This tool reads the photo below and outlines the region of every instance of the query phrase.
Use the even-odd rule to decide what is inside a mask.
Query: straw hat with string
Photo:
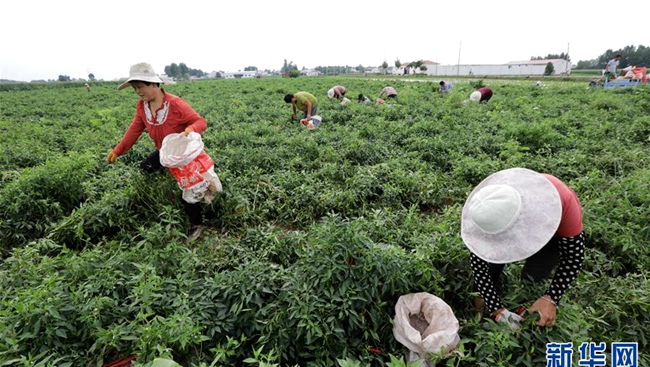
[[[130,85],[132,81],[142,81],[154,83],[163,83],[162,79],[155,73],[151,65],[143,62],[131,66],[130,71],[130,75],[128,79],[123,83],[118,86],[118,90],[121,90],[125,88]]]
[[[462,210],[461,227],[461,235],[464,242],[471,252],[480,258],[490,263],[502,264],[514,262],[528,258],[544,247],[555,234],[560,224],[562,209],[559,193],[553,184],[541,174],[525,168],[512,168],[493,173],[472,190]]]

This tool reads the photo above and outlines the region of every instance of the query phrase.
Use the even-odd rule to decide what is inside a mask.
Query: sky
[[[604,22],[604,7],[587,2],[547,0],[540,2],[507,0],[423,1],[391,1],[251,0],[247,1],[201,0],[128,0],[95,1],[63,0],[2,0],[0,7],[0,79],[27,81],[57,79],[60,74],[85,80],[91,72],[98,79],[111,80],[128,77],[130,66],[140,62],[149,62],[157,73],[164,74],[164,67],[173,63],[185,63],[188,67],[205,71],[239,71],[250,65],[262,69],[279,70],[286,59],[299,67],[351,65],[379,66],[384,60],[392,66],[398,58],[401,62],[429,60],[445,65],[466,64],[499,64],[568,51],[573,62],[595,59],[609,49],[616,50],[629,45],[650,46],[647,28],[642,21]]]

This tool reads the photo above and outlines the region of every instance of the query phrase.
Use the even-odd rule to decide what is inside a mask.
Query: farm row
[[[91,89],[43,87],[0,92],[0,289],[0,365],[98,365],[136,353],[143,367],[157,357],[170,357],[186,366],[241,365],[246,357],[284,365],[336,366],[337,360],[359,361],[362,365],[383,365],[406,351],[392,336],[394,305],[401,294],[424,291],[437,295],[451,305],[460,321],[463,353],[445,357],[448,364],[475,366],[538,365],[544,361],[547,342],[639,342],[640,364],[650,362],[650,348],[645,329],[650,320],[649,186],[650,90],[646,87],[616,91],[588,88],[584,82],[549,82],[538,88],[529,80],[461,80],[450,95],[438,95],[437,82],[391,79],[401,100],[382,106],[352,104],[343,106],[325,97],[332,85],[344,84],[350,94],[378,95],[386,80],[356,78],[301,78],[205,81],[168,86],[168,91],[184,98],[209,121],[203,140],[215,163],[225,191],[206,209],[210,227],[201,242],[187,246],[184,236],[187,225],[174,179],[168,174],[145,177],[138,170],[139,161],[154,148],[146,135],[115,165],[106,165],[105,154],[118,142],[132,118],[137,97],[129,90],[118,92],[115,84],[105,83]],[[489,174],[513,166],[555,174],[575,189],[584,205],[587,257],[583,273],[562,302],[556,328],[542,329],[528,321],[516,334],[474,315],[468,252],[459,235],[461,209],[470,190]],[[291,107],[283,102],[284,94],[307,90],[319,98],[323,124],[314,131],[291,121]],[[509,266],[506,302],[515,307],[543,290],[521,288],[517,281],[519,266]],[[496,93],[488,105],[461,104],[479,83],[489,85]]]

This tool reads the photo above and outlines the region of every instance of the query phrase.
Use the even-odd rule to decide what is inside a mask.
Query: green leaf
[[[56,335],[62,338],[67,338],[67,334],[65,330],[65,329],[60,328],[55,331],[55,333]]]
[[[153,362],[151,367],[182,367],[181,365],[172,360],[160,358],[155,358]]]

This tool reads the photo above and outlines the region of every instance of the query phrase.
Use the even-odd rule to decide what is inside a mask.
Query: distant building
[[[236,79],[243,78],[253,78],[257,76],[258,72],[256,71],[239,71],[235,72],[225,72],[221,74],[223,78],[229,79],[238,78]]]
[[[482,64],[452,65],[439,65],[427,66],[426,75],[449,76],[454,76],[459,75],[466,76],[470,75],[485,76],[541,76],[545,74],[546,67],[549,62],[553,65],[554,72],[550,75],[569,75],[571,72],[571,62],[563,59],[547,59],[543,60],[534,60],[514,61],[504,64],[494,64],[490,65]]]
[[[440,64],[436,62],[428,60],[423,60],[422,65],[426,67],[427,71],[414,70],[414,68],[410,67],[411,62],[401,63],[400,67],[392,69],[392,74],[397,75],[413,74],[418,73],[423,73],[428,74],[428,70]]]
[[[224,73],[223,71],[213,71],[209,73],[204,77],[211,79],[216,79],[218,75],[222,77],[223,77]]]
[[[300,74],[306,76],[317,76],[321,75],[321,72],[316,70],[310,69],[300,70]]]
[[[168,76],[165,74],[164,74],[159,75],[159,76],[163,82],[163,84],[168,85],[172,85],[176,84],[176,83],[173,78]]]

